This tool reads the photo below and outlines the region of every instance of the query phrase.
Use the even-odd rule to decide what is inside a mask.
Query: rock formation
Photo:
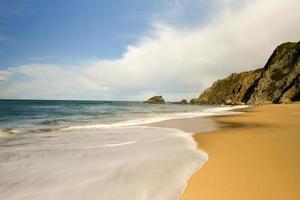
[[[257,69],[259,70],[243,72],[238,74],[236,73],[231,74],[230,76],[224,79],[216,81],[212,86],[212,87],[205,90],[200,96],[197,100],[196,102],[202,104],[241,104],[243,103],[243,99],[246,93],[253,84],[260,78],[262,71],[261,69]]]
[[[191,100],[190,104],[228,104],[232,105],[241,104],[258,104],[281,103],[289,103],[293,101],[300,101],[300,42],[295,43],[289,42],[288,43],[284,43],[277,47],[269,59],[264,68],[240,73],[234,73],[224,79],[216,81],[211,87],[207,89],[197,98]]]
[[[188,102],[186,99],[182,99],[181,101],[173,102],[170,103],[173,104],[181,104],[185,105],[189,103]]]
[[[154,96],[148,99],[148,100],[143,102],[143,103],[158,104],[164,104],[165,102],[165,101],[162,96]]]
[[[188,104],[188,101],[186,99],[182,99],[180,102],[180,104]]]
[[[200,102],[198,102],[198,98],[193,98],[190,100],[190,104],[195,105],[196,104],[200,104]],[[203,102],[203,104],[209,104],[209,102]]]
[[[252,104],[280,103],[288,103],[299,99],[300,91],[300,84],[299,86],[300,78],[300,42],[296,43],[285,43],[279,46],[274,52],[268,61],[264,68],[264,72],[259,80],[251,92],[251,96],[245,97],[245,102]]]

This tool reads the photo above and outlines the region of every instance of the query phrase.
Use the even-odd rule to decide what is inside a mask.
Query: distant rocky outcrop
[[[288,103],[300,100],[300,42],[295,43],[289,42],[288,43],[284,43],[277,47],[269,59],[264,68],[261,68],[256,70],[239,73],[234,73],[224,79],[214,82],[212,86],[204,91],[199,97],[191,100],[190,104],[228,104],[232,105],[241,104],[259,104],[282,103]]]
[[[143,103],[158,104],[164,104],[165,102],[165,101],[162,96],[154,96],[148,99],[148,100],[143,102]]]
[[[181,101],[173,102],[170,103],[175,104],[181,104],[185,105],[189,103],[188,102],[186,99],[182,99]]]
[[[186,99],[182,99],[180,102],[180,104],[188,104],[188,101]]]
[[[193,105],[201,103],[198,101],[200,99],[196,98],[192,98],[189,103]],[[206,103],[202,102],[205,104],[209,104],[206,102]]]

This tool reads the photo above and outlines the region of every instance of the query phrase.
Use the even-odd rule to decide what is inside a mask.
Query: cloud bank
[[[0,82],[2,82],[7,81],[10,77],[12,73],[9,71],[4,70],[0,70]]]
[[[32,64],[10,68],[0,71],[0,98],[74,99],[135,100],[142,100],[154,94],[161,94],[172,100],[198,96],[202,90],[211,85],[214,80],[224,77],[231,73],[262,67],[276,46],[283,42],[290,41],[299,41],[300,29],[299,23],[300,15],[298,9],[300,5],[300,0],[255,0],[238,2],[234,1],[223,1],[222,8],[217,10],[205,23],[197,24],[188,27],[184,27],[168,23],[163,20],[156,20],[147,35],[141,37],[136,44],[129,45],[124,53],[119,59],[91,61],[83,65],[70,67],[53,65]]]

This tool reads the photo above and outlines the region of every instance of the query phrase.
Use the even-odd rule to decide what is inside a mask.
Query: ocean
[[[186,105],[168,104],[160,105],[144,104],[140,102],[108,101],[10,100],[0,100],[0,199],[11,200],[83,200],[112,200],[116,199],[131,200],[160,200],[177,199],[183,190],[189,177],[208,160],[208,155],[197,147],[191,133],[169,128],[159,128],[147,126],[147,123],[157,122],[165,120],[224,114],[230,114],[232,107],[220,107],[197,105]]]

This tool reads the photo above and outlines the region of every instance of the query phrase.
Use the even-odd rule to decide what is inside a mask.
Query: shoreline
[[[239,199],[251,200],[256,199],[300,199],[300,170],[298,169],[300,165],[300,128],[297,124],[300,118],[300,104],[290,104],[286,105],[266,105],[242,109],[243,113],[236,115],[225,115],[209,116],[205,118],[211,120],[218,124],[219,129],[205,132],[195,132],[194,138],[200,148],[207,152],[209,159],[189,180],[183,193],[179,199],[184,200],[194,200],[204,198],[208,200],[213,199],[226,199],[230,200]]]
[[[170,119],[149,123],[143,124],[148,127],[168,129],[173,129],[182,131],[190,135],[194,140],[198,148],[199,153],[203,154],[203,153],[207,155],[207,161],[198,166],[198,167],[191,176],[187,177],[187,179],[184,188],[182,188],[182,192],[178,198],[179,200],[185,191],[189,181],[194,174],[201,170],[201,168],[209,161],[209,156],[205,150],[200,147],[198,142],[195,137],[198,134],[209,133],[220,130],[228,126],[233,127],[242,126],[244,125],[226,124],[220,124],[214,119],[218,117],[238,115],[242,113],[247,111],[250,106],[245,107],[243,106],[221,107],[216,107],[208,109],[217,109],[217,110],[221,108],[220,113],[217,112],[211,113],[208,115],[199,116],[183,118],[178,118]]]

